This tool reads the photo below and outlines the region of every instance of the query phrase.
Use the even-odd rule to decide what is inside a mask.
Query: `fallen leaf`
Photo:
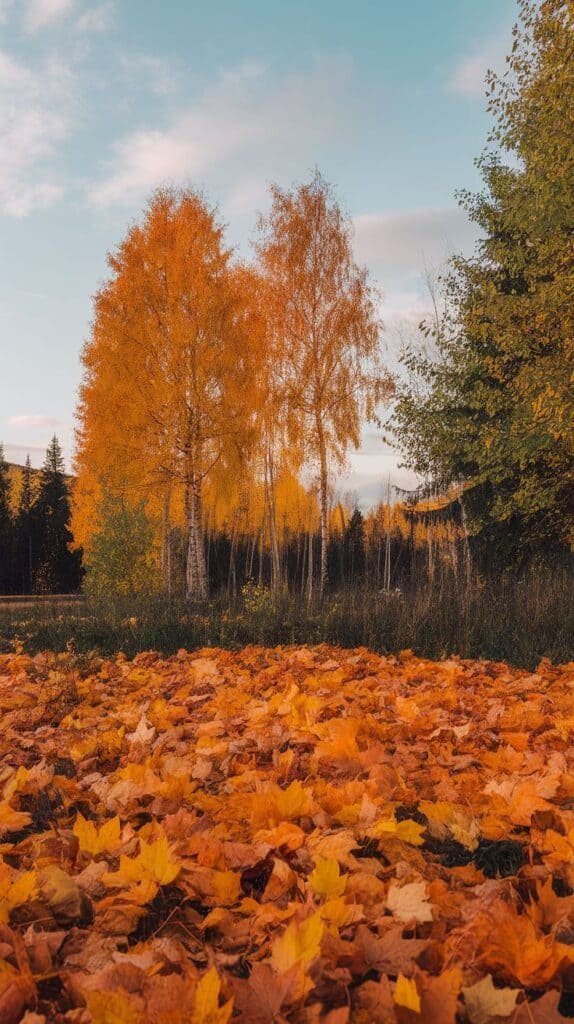
[[[396,1004],[419,1014],[421,1010],[421,1000],[414,980],[406,978],[403,974],[399,974],[394,989],[394,1001]]]
[[[508,1017],[514,1012],[521,989],[503,988],[495,988],[491,974],[489,974],[472,986],[462,988],[462,993],[464,997],[467,1013],[472,1024],[490,1024],[493,1018],[502,1017]]]
[[[386,906],[397,919],[406,923],[412,922],[423,923],[433,920],[432,908],[429,902],[427,883],[423,881],[413,882],[401,885],[393,881],[390,885],[386,901]]]

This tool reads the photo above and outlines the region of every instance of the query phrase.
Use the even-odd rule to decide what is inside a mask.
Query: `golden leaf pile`
[[[406,652],[393,658],[323,646],[186,653],[82,660],[70,655],[0,656],[0,1024],[228,1024],[468,1024],[554,1024],[574,1014],[574,664],[556,667],[544,662],[534,674],[497,663],[461,661],[428,662]]]

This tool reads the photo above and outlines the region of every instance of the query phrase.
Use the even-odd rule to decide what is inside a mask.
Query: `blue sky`
[[[231,244],[248,253],[258,210],[265,210],[269,180],[285,185],[303,178],[318,164],[354,221],[357,260],[368,265],[384,296],[385,342],[390,363],[427,306],[421,274],[426,264],[438,267],[452,250],[471,251],[474,233],[454,200],[455,189],[480,185],[473,160],[482,152],[489,126],[483,84],[486,67],[503,68],[517,11],[515,0],[354,0],[215,0],[204,4],[175,0],[0,0],[0,434],[8,458],[21,462],[28,451],[37,465],[52,433],[57,432],[70,458],[81,346],[89,331],[91,296],[106,273],[105,255],[120,239],[155,185],[170,182],[201,186],[221,210]],[[381,496],[388,477],[402,485],[413,480],[370,429],[360,452],[351,456],[349,474],[337,484],[367,505]]]

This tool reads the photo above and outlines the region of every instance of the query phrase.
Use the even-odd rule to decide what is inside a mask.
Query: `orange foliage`
[[[228,1024],[413,1024],[560,1022],[560,992],[570,990],[574,967],[574,762],[572,742],[574,666],[541,665],[534,674],[500,664],[462,661],[431,663],[406,652],[393,658],[323,646],[232,652],[209,650],[162,659],[155,654],[80,661],[74,655],[0,656],[0,1021],[4,1024],[114,1024]]]

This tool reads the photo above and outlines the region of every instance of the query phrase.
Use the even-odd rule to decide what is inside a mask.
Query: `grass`
[[[268,589],[250,584],[235,601],[219,595],[205,605],[193,606],[160,596],[89,601],[81,609],[33,608],[0,608],[0,652],[22,649],[32,654],[44,649],[111,654],[122,650],[128,657],[148,648],[168,655],[181,648],[213,647],[238,648],[250,644],[274,645],[328,642],[346,647],[365,646],[381,654],[409,649],[422,656],[440,659],[453,655],[506,661],[518,667],[534,669],[543,657],[560,664],[574,659],[574,574],[567,570],[537,571],[521,577],[505,576],[489,580],[477,578],[467,587],[459,587],[451,577],[410,590],[386,593],[354,587],[331,594],[309,605],[297,595],[273,595]]]

